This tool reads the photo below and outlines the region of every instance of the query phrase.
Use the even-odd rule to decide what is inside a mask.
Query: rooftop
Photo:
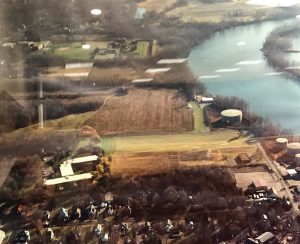
[[[84,173],[84,174],[68,176],[53,179],[49,179],[44,181],[45,185],[53,185],[65,183],[70,182],[78,181],[83,180],[90,179],[94,176],[90,173]]]
[[[71,164],[69,163],[64,163],[60,165],[60,171],[62,176],[69,176],[74,175],[74,172]]]
[[[146,70],[145,72],[148,73],[162,73],[167,72],[172,69],[169,67],[167,68],[151,68]]]
[[[80,157],[66,160],[66,161],[62,163],[64,164],[76,164],[81,163],[90,162],[98,160],[98,156],[96,155],[89,155],[91,156]]]
[[[235,109],[226,109],[228,110],[223,110],[221,113],[222,116],[231,117],[240,116],[242,115],[242,111]]]
[[[180,58],[176,59],[162,59],[157,62],[159,64],[180,64],[186,62],[187,59],[183,58]]]

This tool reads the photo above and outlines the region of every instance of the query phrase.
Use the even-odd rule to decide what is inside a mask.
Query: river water
[[[271,30],[288,21],[269,21],[267,22],[236,27],[216,33],[209,39],[192,50],[188,59],[189,65],[192,70],[206,86],[208,91],[213,95],[236,96],[241,98],[248,102],[250,109],[254,112],[279,124],[282,128],[291,129],[296,133],[300,133],[300,83],[285,78],[282,74],[277,72],[268,66],[260,50],[266,37]]]

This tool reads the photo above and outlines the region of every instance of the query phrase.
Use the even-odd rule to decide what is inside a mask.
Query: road
[[[260,142],[258,142],[257,145],[258,148],[261,152],[267,163],[268,167],[274,171],[273,176],[275,176],[278,181],[281,185],[285,192],[286,196],[287,197],[289,198],[292,205],[292,209],[294,214],[296,215],[300,214],[300,212],[298,208],[298,204],[293,200],[293,196],[290,191],[289,186],[283,179],[281,174],[275,162],[270,159],[262,146]]]

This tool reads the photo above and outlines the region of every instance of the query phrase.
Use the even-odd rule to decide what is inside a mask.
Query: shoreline
[[[288,57],[285,56],[290,53],[298,53],[300,50],[294,50],[292,41],[288,38],[296,34],[295,32],[299,32],[299,28],[296,24],[292,24],[287,26],[281,26],[274,30],[267,36],[265,41],[261,50],[269,66],[278,72],[283,72],[284,77],[298,82],[300,81],[300,71],[298,68],[300,64],[299,62],[294,62]]]

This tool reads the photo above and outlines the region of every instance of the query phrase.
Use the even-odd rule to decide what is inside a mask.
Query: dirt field
[[[205,151],[185,152],[171,152],[149,153],[127,153],[114,155],[112,164],[111,165],[111,171],[112,175],[116,176],[137,175],[143,175],[154,174],[173,171],[179,169],[187,169],[213,165],[226,166],[227,164],[220,152],[216,150],[213,152],[206,150]]]
[[[99,135],[126,134],[157,133],[184,132],[193,130],[193,115],[192,110],[187,108],[187,100],[175,90],[168,90],[162,89],[158,90],[152,89],[132,89],[128,89],[128,94],[123,96],[115,96],[108,99],[103,107],[84,124],[94,127],[97,131]]]
[[[148,11],[162,12],[163,11],[167,8],[172,6],[175,2],[176,4],[176,0],[163,0],[165,1],[157,0],[146,0],[138,4],[139,7],[144,8]]]

